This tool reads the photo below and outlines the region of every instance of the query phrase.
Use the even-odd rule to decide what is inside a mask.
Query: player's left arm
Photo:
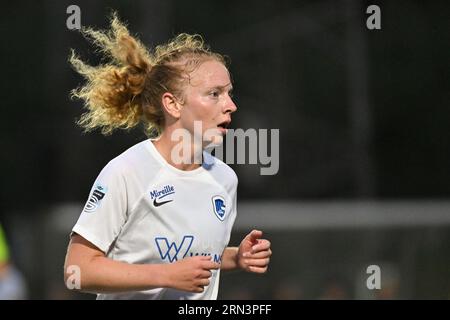
[[[253,230],[243,239],[239,247],[227,247],[224,251],[221,264],[221,270],[227,270],[242,269],[249,272],[260,273],[264,273],[267,271],[270,260],[272,254],[270,241],[266,239],[262,239],[263,232],[258,230]]]

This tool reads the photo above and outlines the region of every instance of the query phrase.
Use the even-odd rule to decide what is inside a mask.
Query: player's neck
[[[157,150],[166,161],[170,165],[180,170],[187,171],[195,170],[201,166],[202,158],[202,146],[195,148],[194,143],[185,143],[181,140],[177,141],[173,141],[173,139],[171,139],[172,133],[168,131],[164,131],[158,139],[153,141],[154,145]],[[185,153],[189,153],[186,155]]]

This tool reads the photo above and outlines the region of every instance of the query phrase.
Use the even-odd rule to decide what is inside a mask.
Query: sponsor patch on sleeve
[[[97,184],[91,194],[83,210],[84,211],[90,213],[94,212],[101,204],[102,199],[104,198],[107,192],[107,187],[103,186],[104,185]]]

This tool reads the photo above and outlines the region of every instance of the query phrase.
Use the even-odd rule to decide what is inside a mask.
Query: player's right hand
[[[209,285],[212,274],[211,270],[216,270],[220,268],[220,264],[212,261],[210,256],[198,256],[186,258],[168,265],[167,266],[168,287],[184,291],[199,293],[204,292],[204,287]]]

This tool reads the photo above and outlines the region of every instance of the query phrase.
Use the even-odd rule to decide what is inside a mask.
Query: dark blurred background
[[[448,299],[450,294],[450,140],[448,127],[450,112],[449,3],[445,1],[215,1],[20,1],[1,4],[2,66],[2,88],[1,165],[3,170],[1,184],[0,220],[10,245],[11,259],[24,276],[28,289],[28,298],[93,298],[89,295],[76,295],[64,288],[62,267],[70,229],[75,222],[96,176],[108,161],[145,137],[141,129],[105,137],[97,133],[84,134],[75,122],[82,112],[82,102],[69,100],[69,91],[82,83],[82,78],[71,69],[67,61],[71,47],[92,64],[99,63],[99,57],[79,33],[66,29],[67,7],[73,3],[81,7],[81,25],[106,29],[111,8],[117,10],[132,32],[151,48],[181,32],[201,33],[214,50],[230,56],[238,111],[233,118],[233,128],[280,129],[280,170],[275,176],[260,176],[258,165],[232,165],[239,177],[239,196],[241,207],[232,239],[236,245],[249,228],[263,225],[273,244],[275,253],[270,272],[262,277],[239,273],[222,276],[221,298],[313,299],[406,298],[427,298]],[[371,264],[381,265],[384,290],[372,291],[365,288],[365,268]],[[368,30],[366,9],[371,3],[381,7],[381,30]],[[264,210],[277,220],[262,219]]]

